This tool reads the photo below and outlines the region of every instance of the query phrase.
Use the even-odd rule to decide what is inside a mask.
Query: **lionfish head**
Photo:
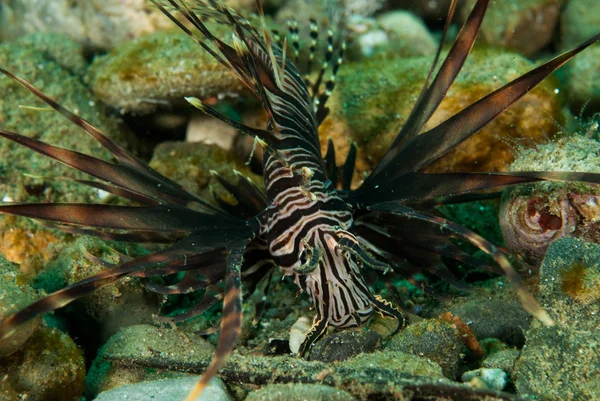
[[[341,328],[361,326],[376,312],[395,318],[399,321],[401,328],[403,320],[401,312],[395,309],[387,302],[372,293],[365,281],[364,269],[388,270],[389,266],[385,263],[375,259],[366,251],[362,248],[357,238],[343,228],[336,231],[319,229],[301,241],[299,260],[293,267],[297,284],[308,293],[316,310],[315,327],[322,321],[323,325]],[[308,336],[307,343],[315,341]]]

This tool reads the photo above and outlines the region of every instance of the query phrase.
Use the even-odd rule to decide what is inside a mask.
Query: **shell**
[[[592,242],[600,243],[600,205],[599,190],[591,187],[544,183],[506,191],[503,196],[500,208],[500,225],[505,243],[510,251],[527,263],[533,266],[539,266],[550,243],[559,238],[570,235]]]

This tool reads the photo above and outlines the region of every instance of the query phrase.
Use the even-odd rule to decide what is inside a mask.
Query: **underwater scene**
[[[600,0],[0,0],[0,401],[335,401],[561,401],[600,400],[600,46]]]

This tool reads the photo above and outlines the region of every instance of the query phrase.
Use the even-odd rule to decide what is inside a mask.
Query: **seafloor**
[[[504,248],[536,298],[555,322],[547,327],[524,311],[507,278],[449,261],[449,277],[433,267],[408,277],[373,280],[373,290],[404,310],[409,324],[394,336],[395,321],[377,316],[360,329],[329,332],[304,359],[291,355],[290,345],[300,343],[314,316],[308,297],[276,271],[264,299],[259,289],[245,300],[242,335],[232,356],[201,400],[486,400],[600,400],[600,205],[597,186],[578,184],[538,184],[509,190],[499,199],[444,206],[436,212],[471,229]],[[68,1],[13,0],[0,2],[0,67],[22,77],[185,188],[210,200],[219,188],[210,170],[236,181],[235,169],[262,188],[261,151],[253,151],[253,141],[226,125],[192,109],[182,98],[194,95],[234,119],[258,128],[267,120],[247,89],[172,23],[143,0]],[[0,342],[0,401],[182,400],[213,357],[218,334],[198,335],[218,322],[221,312],[219,303],[200,316],[176,325],[168,318],[194,305],[201,294],[161,296],[148,290],[140,279],[127,278],[18,328],[9,341]],[[340,165],[353,142],[358,148],[353,184],[355,188],[384,155],[417,99],[440,40],[449,1],[265,0],[267,26],[286,33],[289,18],[298,22],[301,49],[298,64],[301,72],[316,75],[326,51],[327,28],[332,28],[334,48],[347,41],[345,58],[328,105],[331,111],[318,130],[324,152],[328,138],[333,139]],[[600,172],[600,45],[595,44],[581,53],[479,132],[428,169],[432,172],[549,170]],[[424,129],[433,127],[495,89],[600,31],[600,3],[596,0],[492,0],[475,47],[450,91]],[[29,219],[0,215],[0,320],[46,294],[83,279],[120,261],[161,249],[158,245],[126,244],[66,233]],[[128,202],[76,181],[90,178],[5,139],[0,139],[0,202],[82,202],[120,205]],[[4,75],[0,79],[0,128],[107,160],[112,157],[95,140]],[[476,1],[459,1],[442,58]],[[312,71],[306,71],[311,17],[321,25]],[[256,9],[254,0],[228,0],[227,4],[249,16]],[[210,21],[206,24],[218,38],[231,41],[230,28]],[[466,241],[456,241],[461,248],[485,262],[493,263]]]

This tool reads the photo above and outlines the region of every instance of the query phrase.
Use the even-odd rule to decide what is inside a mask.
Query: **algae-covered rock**
[[[342,361],[364,352],[372,352],[380,346],[381,342],[381,336],[376,332],[372,330],[363,330],[361,331],[344,331],[332,334],[323,338],[313,346],[310,352],[310,360],[316,360],[326,362]]]
[[[158,106],[172,103],[182,104],[185,96],[195,96],[199,98],[237,96],[242,92],[243,84],[188,36],[184,35],[178,30],[174,30],[158,32],[141,37],[115,49],[106,55],[95,59],[89,70],[88,80],[96,96],[104,102],[124,112],[147,113],[154,111]],[[206,23],[215,36],[224,40],[230,29],[224,25]]]
[[[197,335],[172,328],[161,328],[148,325],[137,325],[124,328],[110,338],[108,342],[102,347],[89,372],[86,385],[87,397],[94,398],[98,393],[127,384],[132,384],[141,381],[156,380],[181,377],[186,375],[182,371],[186,365],[207,363],[212,357],[214,350],[213,346]]]
[[[273,384],[266,386],[259,390],[250,393],[244,401],[302,401],[306,400],[317,401],[355,401],[356,399],[350,394],[344,391],[327,386],[316,384]]]
[[[457,329],[447,322],[436,319],[431,319],[411,324],[402,330],[388,341],[385,346],[385,351],[400,351],[416,355],[416,356],[425,357],[441,366],[445,376],[451,379],[456,379],[460,372],[462,359],[464,355],[464,346],[460,339],[460,334]]]
[[[117,142],[121,142],[121,134],[117,120],[108,114],[104,106],[98,103],[87,87],[82,83],[79,76],[85,65],[81,47],[76,43],[61,35],[50,35],[34,34],[9,43],[0,43],[0,65],[7,70],[23,78],[76,114],[83,116]],[[88,176],[5,139],[0,139],[0,201],[5,202],[97,202],[101,201],[97,190],[74,182],[70,179],[90,179]],[[0,76],[0,127],[4,130],[14,132],[58,146],[88,154],[103,159],[110,159],[110,154],[96,141],[80,128],[49,108],[28,91],[5,76]],[[31,274],[41,269],[42,265],[56,255],[56,249],[51,249],[52,245],[60,242],[64,236],[38,226],[29,220],[14,217],[0,216],[0,252],[11,261],[21,264],[24,272]]]
[[[340,73],[337,88],[329,104],[332,111],[319,130],[324,150],[327,135],[334,139],[338,153],[338,164],[342,163],[351,141],[356,141],[359,146],[357,169],[359,173],[372,167],[384,154],[407,118],[420,92],[431,63],[431,58],[398,59],[383,62],[365,61],[344,66]],[[431,171],[503,171],[514,158],[513,142],[540,143],[557,131],[556,125],[548,116],[560,121],[562,117],[560,104],[551,81],[546,81],[531,91],[478,133],[463,143],[430,168]],[[533,67],[532,63],[517,54],[491,48],[476,48],[469,57],[457,79],[438,109],[424,128],[431,129],[472,103]]]
[[[551,42],[555,27],[558,23],[561,7],[565,0],[504,0],[491,2],[484,19],[479,36],[489,44],[504,46],[515,50],[525,55],[531,55],[538,51]],[[469,0],[462,3],[460,11],[461,16],[464,22],[477,1]]]
[[[0,255],[0,321],[2,321],[12,314],[34,302],[39,297],[34,289],[26,283],[23,277],[19,273],[17,266],[9,262]],[[4,339],[0,342],[0,359],[9,355],[17,351],[27,340],[35,330],[39,323],[39,317],[18,326],[14,332],[8,338]]]
[[[41,39],[40,34],[13,42],[0,44],[0,64],[5,69],[25,79],[69,110],[85,118],[91,123],[101,129],[114,140],[120,141],[121,136],[117,120],[110,116],[76,74],[81,67],[83,58],[81,48],[63,36],[53,35]],[[59,178],[63,177],[82,179],[89,177],[41,155],[35,154],[24,146],[2,139],[0,143],[0,198],[4,201],[46,201],[81,202],[97,200],[98,190]],[[3,75],[0,79],[0,125],[3,130],[14,132],[58,146],[88,154],[104,159],[111,159],[110,153],[82,129],[48,107],[28,91]],[[39,45],[33,46],[34,41]]]
[[[260,187],[264,185],[261,177],[251,172],[245,161],[231,153],[215,145],[210,145],[202,143],[164,142],[156,146],[150,166],[163,175],[179,183],[189,191],[210,200],[212,197],[209,190],[209,186],[216,183],[210,172],[215,171],[225,177],[228,181],[235,183],[239,179],[246,179],[235,174],[234,170],[238,171],[245,177],[250,177],[253,182]]]
[[[600,313],[600,273],[598,269],[598,260],[600,260],[600,246],[572,238],[563,238],[550,245],[540,271],[540,286],[539,299],[543,307],[547,309],[555,322],[555,326],[545,326],[536,320],[526,334],[526,344],[515,366],[517,371],[516,386],[520,394],[533,396],[546,400],[587,400],[600,399],[600,344],[597,340],[600,335],[598,320]]]
[[[80,400],[84,390],[85,380],[85,367],[83,353],[72,340],[69,336],[55,329],[45,328],[39,328],[29,339],[18,352],[0,360],[0,374],[2,378],[0,386],[0,400],[19,400],[24,399],[40,401],[76,401]],[[11,394],[19,394],[18,398],[11,398]]]
[[[188,395],[192,390],[198,379],[197,377],[189,377],[187,378],[181,378],[147,381],[129,385],[125,385],[100,393],[95,401],[173,401],[185,400]],[[214,378],[206,387],[201,395],[194,401],[230,401],[232,400],[221,380]]]

